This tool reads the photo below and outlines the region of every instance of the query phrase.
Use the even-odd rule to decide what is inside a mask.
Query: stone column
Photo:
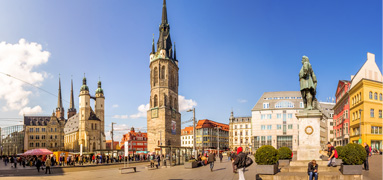
[[[302,111],[299,111],[296,115],[297,118],[299,122],[299,144],[297,152],[297,160],[321,160],[320,158],[321,154],[318,152],[321,150],[320,137],[320,122],[322,118],[323,114],[318,110],[306,110]]]

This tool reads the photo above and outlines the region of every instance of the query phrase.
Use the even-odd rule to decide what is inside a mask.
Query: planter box
[[[343,163],[342,159],[335,159],[335,165],[339,166]]]
[[[291,160],[290,159],[286,159],[284,160],[280,160],[278,161],[279,165],[280,165],[284,166],[289,165]]]
[[[257,174],[272,175],[276,174],[278,171],[278,164],[273,164],[275,165],[257,165],[256,168]]]
[[[362,165],[347,165],[341,164],[341,169],[340,169],[342,174],[347,175],[361,175],[362,173]]]
[[[196,161],[194,162],[185,162],[184,165],[185,169],[190,169],[198,167],[198,162]]]

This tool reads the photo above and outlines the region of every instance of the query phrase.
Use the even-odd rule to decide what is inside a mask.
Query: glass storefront
[[[277,149],[279,149],[281,147],[287,147],[291,149],[292,149],[293,142],[292,140],[292,136],[277,136]]]
[[[383,149],[382,145],[382,141],[377,141],[371,140],[371,146],[370,146],[372,150],[377,149],[378,150],[382,150]]]
[[[23,153],[24,149],[24,130],[23,125],[14,125],[16,126],[4,127],[6,128],[1,128],[1,138],[2,144],[1,142],[2,148],[1,155],[13,155]]]

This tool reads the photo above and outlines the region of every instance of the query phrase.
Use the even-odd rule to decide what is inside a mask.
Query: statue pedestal
[[[323,114],[318,110],[306,110],[302,111],[299,111],[296,115],[297,118],[299,122],[299,146],[297,152],[297,160],[322,160],[320,159],[321,153],[320,155],[319,151],[322,150],[320,143],[320,134],[321,127],[320,129],[320,124],[322,117]]]

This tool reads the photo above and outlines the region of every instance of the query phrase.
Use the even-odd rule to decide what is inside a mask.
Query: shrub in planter
[[[268,174],[272,175],[277,173],[278,171],[278,165],[277,163],[279,159],[278,149],[277,151],[273,146],[268,145],[264,145],[257,150],[254,156],[255,156],[255,160],[257,164],[257,174]]]
[[[339,146],[335,147],[335,148],[338,154],[338,159],[343,159],[344,153],[344,146]]]
[[[364,147],[359,144],[350,143],[345,146],[342,151],[342,159],[343,163],[341,166],[341,170],[342,174],[362,174],[362,164],[363,164],[365,160],[367,155],[365,150]]]
[[[361,165],[363,164],[365,160],[367,155],[365,150],[363,146],[359,144],[351,143],[349,144],[347,144],[342,150],[342,159],[344,164],[347,165]],[[339,156],[339,151],[338,154]]]
[[[291,158],[292,152],[288,147],[282,147],[280,148],[279,148],[278,152],[279,156],[279,160],[290,160],[292,157]]]

